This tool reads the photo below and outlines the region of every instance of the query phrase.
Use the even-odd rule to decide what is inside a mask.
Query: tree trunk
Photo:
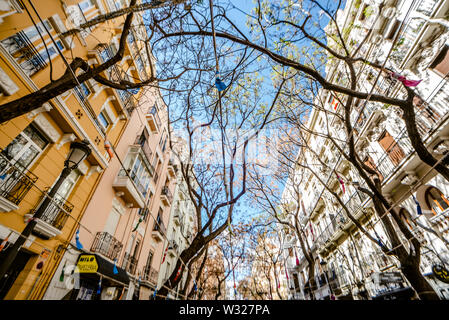
[[[440,300],[440,299],[433,288],[425,278],[419,269],[419,262],[420,258],[419,257],[410,257],[401,262],[402,272],[408,280],[413,288],[416,292],[421,300]]]

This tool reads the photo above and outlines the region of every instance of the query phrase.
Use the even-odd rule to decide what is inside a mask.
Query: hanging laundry
[[[76,245],[77,249],[81,250],[82,248],[83,250],[83,245],[81,243],[79,239],[79,234],[80,230],[78,227],[78,230],[76,232]]]
[[[225,90],[227,86],[222,82],[219,76],[219,74],[217,71],[216,73],[215,86],[216,86],[219,92],[223,91]]]
[[[405,76],[400,75],[396,73],[391,73],[392,77],[398,80],[404,84],[405,86],[410,87],[415,87],[423,80],[407,80]]]

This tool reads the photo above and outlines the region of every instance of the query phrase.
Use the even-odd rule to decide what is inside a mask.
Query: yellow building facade
[[[18,237],[49,190],[61,174],[72,141],[87,140],[92,152],[69,176],[64,182],[55,198],[39,220],[33,232],[22,247],[6,277],[0,281],[0,299],[41,299],[63,256],[80,227],[80,221],[113,155],[105,146],[107,141],[114,148],[121,139],[133,113],[142,90],[135,92],[120,91],[103,86],[93,80],[89,80],[51,100],[30,112],[0,124],[0,239],[1,245],[0,260]],[[80,57],[92,65],[103,63],[116,52],[125,18],[121,17],[85,30],[75,35],[63,37],[61,33],[106,12],[114,11],[127,5],[127,1],[77,0],[55,1],[29,1],[1,0],[0,5],[0,106],[35,91],[61,76],[67,69],[65,60],[69,63],[76,57]],[[115,81],[125,78],[136,82],[147,78],[149,62],[146,55],[140,54],[142,46],[138,39],[143,39],[146,34],[144,27],[138,27],[141,16],[135,15],[133,29],[128,37],[124,59],[106,71],[103,76]]]

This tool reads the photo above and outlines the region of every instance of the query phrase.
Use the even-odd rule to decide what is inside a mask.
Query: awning
[[[126,271],[120,267],[116,266],[118,273],[114,274],[113,270],[114,268],[114,264],[106,259],[97,254],[80,254],[77,261],[78,272],[84,277],[90,278],[95,277],[97,278],[100,275],[104,276],[108,278],[125,286],[128,286],[130,280],[128,275]]]
[[[414,295],[414,290],[410,287],[406,287],[408,288],[402,288],[383,293],[373,297],[373,300],[407,300],[411,299]]]

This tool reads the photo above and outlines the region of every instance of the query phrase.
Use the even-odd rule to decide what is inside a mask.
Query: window
[[[434,215],[440,214],[449,208],[449,202],[442,192],[438,189],[434,187],[431,187],[425,191],[425,198],[427,206],[431,209]]]
[[[405,154],[403,150],[389,133],[389,132],[385,130],[378,140],[378,142],[388,155],[394,165],[397,166],[402,160],[405,156]]]
[[[49,143],[48,139],[32,124],[31,124],[23,130],[2,152],[10,161],[24,168],[29,168],[34,160],[42,153],[44,149]]]
[[[78,87],[77,85],[74,89],[76,93],[81,100],[81,101],[85,101],[87,98],[91,93],[91,91],[87,84],[84,82],[85,83],[81,83]]]
[[[108,127],[109,127],[111,123],[108,117],[104,111],[101,111],[99,115],[98,114],[98,119],[100,123],[100,124],[104,130],[105,131],[106,131]]]

